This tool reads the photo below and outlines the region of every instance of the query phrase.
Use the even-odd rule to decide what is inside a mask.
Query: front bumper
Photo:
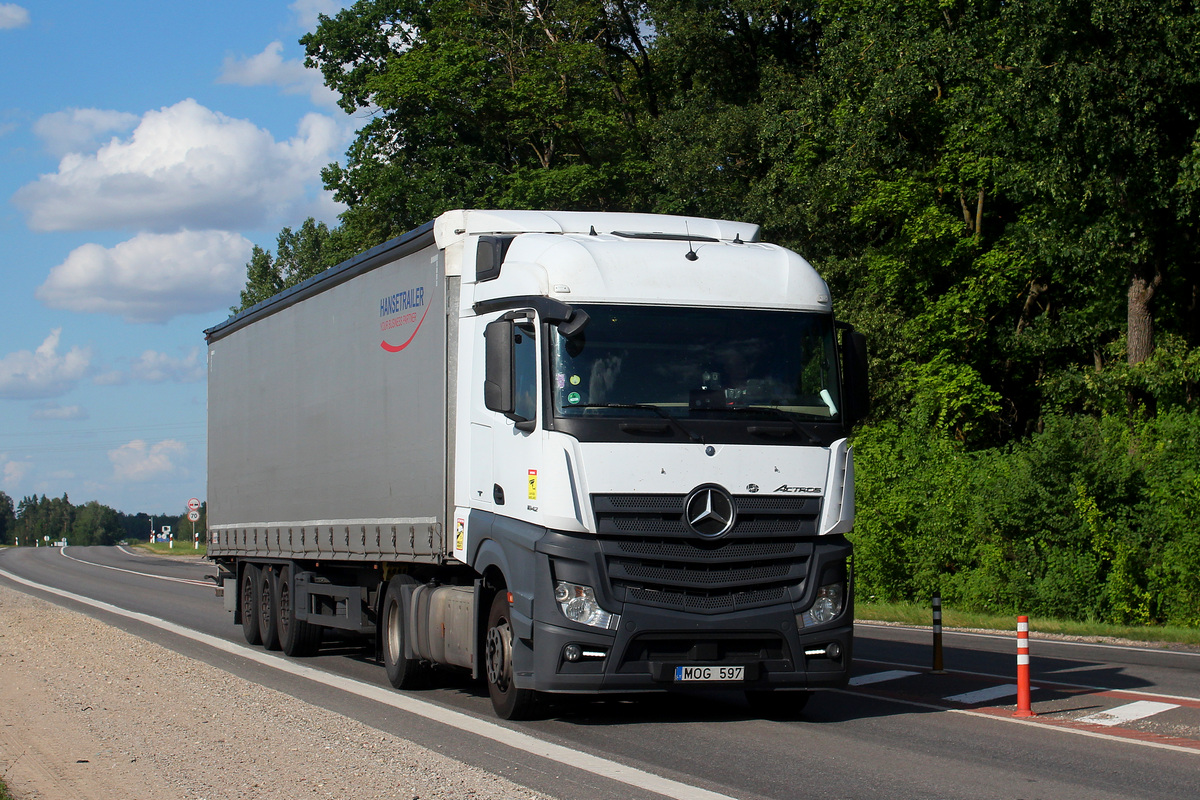
[[[493,548],[491,557],[505,577],[512,597],[514,683],[521,688],[553,693],[614,693],[699,688],[752,690],[834,688],[846,685],[852,658],[852,577],[849,565],[851,545],[841,536],[789,539],[775,535],[767,547],[797,554],[802,571],[788,565],[787,584],[764,592],[756,545],[749,537],[732,540],[729,550],[706,552],[700,567],[677,569],[670,577],[715,573],[725,590],[713,603],[701,592],[644,591],[627,579],[627,572],[612,568],[614,558],[599,537],[565,534],[494,516],[486,520],[497,543],[503,543],[503,561]],[[621,618],[615,629],[602,629],[567,620],[554,597],[556,579],[593,588],[598,605]],[[844,587],[845,606],[836,618],[822,625],[805,625],[798,619],[813,606],[819,586],[839,581]],[[675,668],[682,666],[742,666],[744,678],[736,683],[676,682]],[[658,542],[643,538],[650,570],[656,565]],[[480,573],[488,570],[485,558],[474,565]],[[736,570],[723,572],[726,558]],[[752,551],[748,558],[742,545],[748,543]]]
[[[792,608],[752,611],[720,618],[681,619],[679,614],[627,605],[617,631],[589,631],[542,622],[534,622],[533,670],[528,687],[547,692],[601,693],[651,691],[688,688],[767,690],[789,688],[836,688],[846,685],[852,656],[852,627],[847,613],[842,613],[848,624],[826,626],[810,631],[798,631]],[[744,666],[744,679],[737,682],[676,682],[676,668],[682,666]],[[568,660],[567,651],[572,644],[582,656],[576,661]],[[826,655],[831,649],[837,652],[836,659]]]

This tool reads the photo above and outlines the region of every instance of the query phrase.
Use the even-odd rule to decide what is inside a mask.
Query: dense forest
[[[146,513],[126,514],[94,501],[76,506],[67,497],[27,496],[16,502],[4,492],[0,492],[0,545],[42,546],[65,539],[71,545],[112,545],[124,540],[133,541],[148,540],[151,528],[159,530],[165,525],[170,526],[177,539],[188,540],[192,539],[192,527],[185,514],[181,516],[161,514],[152,517]],[[201,542],[205,542],[202,522],[198,527]]]
[[[870,336],[873,413],[854,435],[858,483],[856,586],[858,600],[926,599],[935,590],[957,607],[1129,622],[1200,624],[1200,269],[1200,5],[1192,0],[823,0],[790,5],[748,0],[362,0],[321,24],[301,41],[346,111],[366,120],[342,164],[329,164],[321,177],[348,209],[334,229],[312,221],[280,232],[276,252],[253,251],[242,308],[455,207],[503,207],[682,213],[759,222],[766,238],[806,255],[830,283],[839,315]]]

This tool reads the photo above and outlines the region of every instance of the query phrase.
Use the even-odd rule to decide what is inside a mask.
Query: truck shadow
[[[972,702],[953,699],[964,695],[1015,682],[1015,674],[1006,678],[1002,671],[980,674],[954,668],[954,656],[947,650],[948,672],[934,675],[929,669],[910,668],[902,678],[833,690],[815,690],[801,709],[788,702],[788,692],[752,704],[741,690],[682,690],[657,693],[594,696],[574,695],[544,695],[541,713],[527,724],[554,722],[583,726],[649,725],[769,721],[818,725],[917,714],[943,713],[949,710],[1007,706],[1015,703],[1015,698],[1003,697]],[[1132,690],[1153,686],[1149,682],[1124,672],[1120,666],[1076,659],[1041,659],[1036,662],[1033,701],[1061,712],[1102,708],[1095,694],[1110,690]],[[469,698],[472,705],[487,707],[490,703],[486,685],[455,669],[435,669],[429,685],[416,694],[448,692]],[[380,667],[371,642],[349,637],[324,643],[320,656],[339,656]],[[896,668],[900,661],[884,663],[856,659],[852,673],[857,678]],[[963,651],[963,656],[979,656],[977,651]],[[905,654],[892,652],[893,659]]]

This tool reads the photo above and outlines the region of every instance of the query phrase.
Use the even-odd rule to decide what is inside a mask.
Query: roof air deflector
[[[684,233],[647,232],[613,231],[612,235],[623,238],[645,240],[654,240],[717,243],[719,239],[707,236],[691,235]]]

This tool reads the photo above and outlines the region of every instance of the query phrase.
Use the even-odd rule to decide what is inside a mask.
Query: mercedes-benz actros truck
[[[801,706],[810,689],[845,685],[852,649],[851,529],[854,516],[854,468],[847,435],[867,411],[865,338],[835,318],[827,284],[803,257],[761,240],[757,225],[689,217],[610,213],[458,210],[355,257],[206,331],[208,350],[208,555],[219,567],[219,592],[249,642],[297,656],[315,651],[330,628],[372,637],[391,684],[400,690],[427,682],[441,668],[464,670],[486,682],[495,710],[503,718],[529,717],[547,695],[738,689],[765,707]]]

